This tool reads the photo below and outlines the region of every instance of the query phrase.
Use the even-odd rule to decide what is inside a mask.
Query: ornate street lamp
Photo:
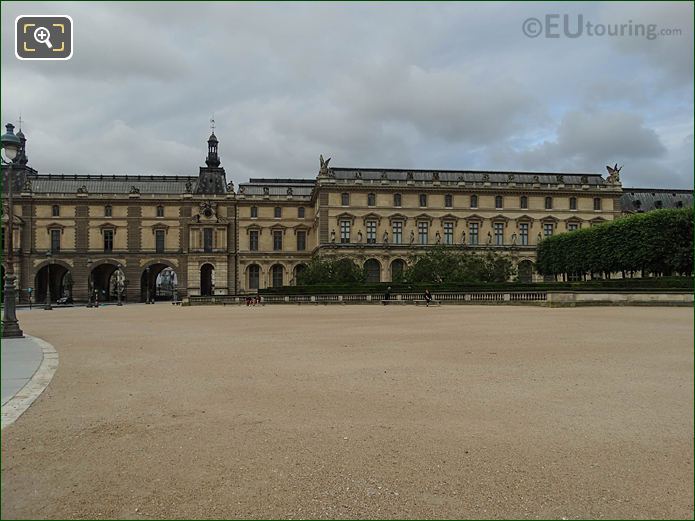
[[[6,262],[6,272],[4,280],[4,312],[2,324],[2,338],[23,338],[23,332],[20,328],[16,317],[15,286],[16,277],[14,273],[13,260],[13,239],[14,221],[12,169],[21,144],[20,140],[13,132],[14,126],[7,123],[6,128],[7,132],[0,137],[1,144],[8,161],[3,160],[8,166],[7,172],[8,202],[8,235],[7,239],[8,247]]]
[[[43,310],[52,310],[51,302],[50,285],[50,268],[52,261],[52,254],[50,250],[46,254],[46,258],[48,259],[47,270],[47,284],[46,299],[45,304]]]
[[[150,304],[150,267],[148,266],[145,271],[146,273],[146,304]]]

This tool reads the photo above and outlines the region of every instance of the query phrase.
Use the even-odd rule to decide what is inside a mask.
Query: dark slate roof
[[[138,188],[141,194],[178,194],[186,192],[186,183],[190,181],[192,185],[192,191],[195,192],[198,176],[133,175],[75,175],[53,174],[40,174],[27,176],[31,181],[33,193],[59,193],[74,194],[82,185],[86,186],[88,193],[128,194],[132,186]]]
[[[620,198],[621,209],[625,212],[631,212],[648,211],[656,209],[659,207],[664,208],[689,207],[693,207],[693,192],[689,190],[659,189],[645,188],[624,188],[623,193]]]
[[[439,180],[445,182],[458,182],[462,179],[466,182],[484,182],[484,176],[488,176],[490,183],[508,183],[510,174],[514,176],[514,183],[533,183],[537,175],[541,184],[554,184],[558,183],[557,177],[562,175],[564,184],[582,184],[581,178],[586,176],[589,185],[607,184],[605,180],[598,174],[588,174],[576,173],[568,174],[560,172],[554,173],[498,171],[448,170],[377,169],[371,168],[331,168],[337,180],[351,180],[356,178],[359,171],[362,180],[381,180],[384,173],[388,181],[406,181],[410,172],[414,181],[434,181],[435,173],[439,175]]]
[[[275,196],[286,196],[288,188],[291,188],[293,196],[310,196],[316,181],[312,179],[275,179],[253,178],[247,183],[243,183],[239,185],[239,191],[243,190],[244,195],[264,195],[264,188],[268,187],[268,195]]]

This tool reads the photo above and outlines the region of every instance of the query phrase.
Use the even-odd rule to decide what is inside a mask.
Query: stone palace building
[[[692,192],[681,190],[623,189],[617,174],[604,178],[597,174],[392,169],[331,167],[322,157],[316,177],[308,179],[252,179],[236,188],[228,181],[218,153],[218,140],[213,132],[207,143],[207,158],[196,176],[140,175],[77,175],[40,173],[29,166],[25,135],[19,131],[22,148],[12,168],[14,206],[13,241],[20,302],[44,302],[49,283],[51,297],[72,296],[75,301],[86,301],[90,294],[113,300],[119,286],[126,301],[172,298],[172,285],[180,299],[190,295],[227,295],[252,293],[261,288],[295,284],[298,275],[314,254],[350,257],[366,269],[369,281],[391,281],[413,256],[437,245],[477,252],[492,250],[510,255],[518,267],[519,279],[529,281],[537,277],[534,271],[535,245],[544,237],[612,220],[627,212],[645,211],[657,207],[692,205]],[[9,227],[7,207],[7,167],[3,164],[3,252]]]

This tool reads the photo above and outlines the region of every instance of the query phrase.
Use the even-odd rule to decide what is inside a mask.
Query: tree
[[[689,275],[693,270],[693,208],[657,210],[622,218],[586,229],[562,234],[544,239],[537,247],[537,270],[544,275],[628,272],[642,271],[658,275],[680,274]]]

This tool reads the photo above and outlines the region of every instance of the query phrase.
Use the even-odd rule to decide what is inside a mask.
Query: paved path
[[[50,381],[58,364],[58,355],[52,346],[43,340],[28,335],[24,338],[14,339],[4,339],[0,350],[1,356],[1,390],[2,412],[2,429],[14,422],[31,404],[43,391]]]

